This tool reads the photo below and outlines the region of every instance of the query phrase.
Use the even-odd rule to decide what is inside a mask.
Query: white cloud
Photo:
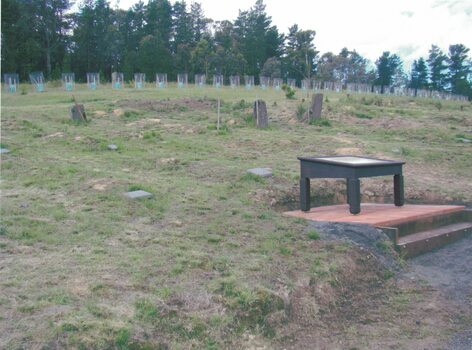
[[[354,49],[374,62],[385,51],[399,54],[405,61],[407,68],[413,59],[426,56],[432,44],[437,45],[446,52],[449,45],[461,43],[472,49],[472,0],[398,0],[394,1],[380,0],[333,0],[327,1],[305,0],[292,0],[288,2],[277,0],[265,0],[267,11],[280,31],[287,32],[288,27],[295,23],[302,29],[311,29],[316,31],[315,44],[320,52],[330,51],[337,53],[344,47]],[[245,10],[254,5],[255,0],[224,1],[220,0],[200,0],[206,15],[215,20],[236,19],[239,9]],[[129,8],[136,0],[120,0],[120,7]]]

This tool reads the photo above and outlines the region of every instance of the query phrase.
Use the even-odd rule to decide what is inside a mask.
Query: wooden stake
[[[259,127],[259,105],[258,98],[256,98],[256,126]]]
[[[308,103],[307,118],[307,122],[310,122],[310,106],[311,108],[310,104],[310,100],[307,96],[307,99],[309,103]]]
[[[217,115],[217,129],[219,132],[220,126],[220,99],[218,99]]]

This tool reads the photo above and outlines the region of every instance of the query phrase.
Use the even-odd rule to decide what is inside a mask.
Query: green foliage
[[[318,240],[320,239],[320,235],[318,231],[314,230],[310,230],[307,234],[308,238],[312,240]]]
[[[319,126],[324,127],[331,127],[331,122],[327,119],[323,118],[319,118],[321,119],[313,119],[308,123],[311,125]]]
[[[295,93],[295,89],[294,89],[286,84],[283,84],[282,87],[282,89],[285,93],[286,98],[289,99],[294,99]]]
[[[159,310],[156,305],[151,302],[150,300],[143,298],[137,300],[134,305],[135,307],[135,313],[137,318],[146,321],[150,321],[158,319],[160,314]]]
[[[389,86],[392,84],[394,76],[400,71],[402,66],[402,62],[399,56],[395,54],[391,54],[390,52],[386,51],[380,56],[376,62],[377,70],[377,75],[376,84],[382,86],[382,90],[384,86]]]
[[[410,88],[419,89],[423,89],[428,88],[428,73],[426,63],[423,57],[419,59],[414,61],[412,67],[411,75],[409,85]]]
[[[305,119],[305,115],[307,111],[307,109],[303,103],[297,105],[296,116],[299,121],[301,121]]]
[[[374,118],[370,115],[362,112],[353,112],[354,116],[358,117],[356,118],[365,119],[370,119]]]

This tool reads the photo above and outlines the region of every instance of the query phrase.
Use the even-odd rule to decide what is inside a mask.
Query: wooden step
[[[459,239],[472,232],[472,223],[468,222],[460,222],[430,230],[414,233],[403,237],[399,237],[396,243],[397,248],[405,258],[413,257],[447,244]]]
[[[458,211],[439,214],[421,218],[411,221],[401,223],[395,226],[398,230],[398,236],[401,237],[413,234],[419,232],[432,230],[444,226],[462,222],[472,222],[472,220],[469,216],[470,212],[466,210],[461,210],[463,211]]]

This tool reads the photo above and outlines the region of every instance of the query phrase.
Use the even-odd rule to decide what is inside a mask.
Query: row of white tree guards
[[[377,86],[369,84],[353,83],[344,84],[337,82],[308,79],[301,80],[301,89],[305,91],[314,90],[318,91],[323,90],[340,92],[344,90],[356,93],[368,93],[404,96],[466,101],[467,97],[446,92],[442,92],[423,89],[414,89],[402,87]],[[260,76],[260,88],[265,89],[272,87],[277,90],[281,90],[283,83],[283,79]],[[19,84],[19,75],[15,73],[5,73],[4,80],[6,90],[11,93],[15,93]],[[33,72],[29,74],[30,82],[35,88],[36,91],[41,92],[45,91],[45,80],[42,72]],[[72,91],[75,85],[75,73],[62,73],[62,83],[65,90]],[[87,85],[89,89],[97,89],[100,84],[100,78],[99,73],[87,73]],[[124,74],[119,72],[112,72],[112,88],[116,89],[120,89],[124,87]],[[146,75],[143,73],[134,73],[134,88],[139,89],[144,88],[146,83]],[[158,73],[156,76],[156,87],[161,88],[167,87],[167,73]],[[207,78],[205,74],[195,74],[194,79],[195,87],[202,87],[207,85]],[[182,73],[177,75],[177,87],[184,88],[188,86],[188,73]],[[219,88],[224,86],[224,75],[213,75],[213,87]],[[250,89],[255,86],[255,81],[254,76],[246,75],[243,78],[245,88]],[[240,75],[229,76],[229,83],[232,88],[240,87]],[[296,88],[296,79],[287,78],[287,85],[292,88]]]

